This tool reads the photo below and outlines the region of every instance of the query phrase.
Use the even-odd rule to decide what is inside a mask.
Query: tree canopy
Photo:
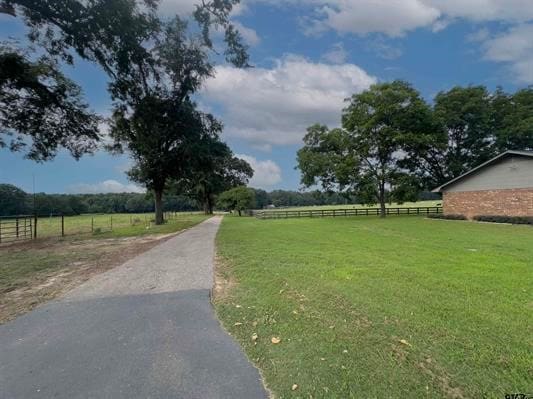
[[[255,193],[253,189],[248,188],[244,186],[240,186],[231,189],[221,194],[218,198],[217,204],[219,208],[226,210],[233,211],[237,211],[239,216],[242,216],[242,211],[253,209],[255,205]]]
[[[223,142],[217,137],[206,135],[195,142],[193,150],[195,156],[193,161],[194,165],[190,169],[188,175],[182,176],[173,183],[173,190],[180,193],[185,193],[190,197],[196,199],[206,214],[212,214],[217,195],[234,187],[246,185],[254,172],[250,165],[245,161],[236,157],[227,144]]]
[[[418,192],[415,181],[411,179],[401,162],[404,157],[406,141],[424,135],[431,127],[431,110],[417,92],[407,83],[400,80],[391,83],[375,84],[368,91],[352,96],[347,107],[343,110],[342,128],[330,130],[326,126],[315,125],[309,128],[304,140],[304,146],[298,153],[298,164],[302,174],[302,183],[306,186],[320,184],[327,190],[336,189],[351,192],[364,202],[380,204],[382,217],[384,217],[388,189],[394,199],[399,202],[415,198]]]
[[[385,197],[399,202],[416,199],[419,195],[420,190],[430,190],[462,174],[506,150],[533,150],[533,88],[522,89],[511,95],[498,88],[493,94],[482,86],[456,87],[437,95],[431,107],[414,88],[405,82],[397,81],[372,86],[369,90],[353,96],[343,113],[342,127],[330,130],[326,126],[314,125],[309,128],[304,140],[304,146],[298,153],[298,164],[302,173],[301,183],[308,187],[319,185],[326,191],[352,192],[360,202],[384,204]]]
[[[76,56],[97,64],[109,75],[109,86],[113,99],[129,100],[139,97],[135,83],[142,82],[145,88],[159,79],[157,60],[152,57],[153,45],[158,46],[165,25],[157,15],[158,0],[1,0],[0,12],[23,20],[30,29],[28,36],[30,43],[38,45],[45,55],[37,58],[29,50],[3,45],[0,50],[0,145],[16,151],[31,145],[25,156],[40,161],[51,159],[60,148],[66,148],[77,158],[85,153],[94,151],[99,140],[98,119],[83,101],[80,88],[60,72],[58,65],[62,63],[73,64]],[[200,29],[197,48],[212,50],[214,46],[210,36],[215,25],[225,31],[226,59],[238,66],[248,66],[248,55],[239,33],[229,21],[229,14],[238,0],[206,0],[197,5],[194,17]],[[166,48],[174,53],[167,54],[167,62],[172,54],[178,64],[184,57],[191,57],[191,53],[181,54],[179,48]],[[195,74],[190,74],[192,84]]]

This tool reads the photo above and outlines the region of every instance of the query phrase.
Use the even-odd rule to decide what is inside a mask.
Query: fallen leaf
[[[279,344],[281,341],[282,340],[278,337],[272,337],[271,340],[272,343],[275,344]]]
[[[297,384],[293,384],[291,388],[292,391],[294,391],[298,389],[298,385]]]
[[[233,325],[236,326],[240,326],[244,324],[240,322],[237,322]]]
[[[255,333],[251,335],[253,336],[251,337],[252,341],[255,341],[253,342],[257,341],[258,337],[259,336]]]
[[[412,346],[409,342],[404,339],[402,339],[398,341],[400,342],[400,343],[407,346]]]
[[[346,350],[343,350],[343,353],[348,353],[348,350],[344,349]]]
[[[237,305],[234,307],[238,308],[242,308],[242,306],[241,305]]]

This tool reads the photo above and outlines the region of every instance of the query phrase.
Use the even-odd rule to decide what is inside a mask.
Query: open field
[[[286,210],[318,210],[339,209],[358,209],[375,208],[379,208],[379,205],[368,206],[360,204],[346,204],[344,205],[327,205],[313,206],[291,207],[284,207],[269,209],[265,209],[265,211]],[[434,207],[442,204],[442,201],[420,201],[418,202],[407,202],[400,204],[397,203],[387,204],[387,207],[391,208],[402,207]]]
[[[116,266],[156,245],[176,233],[206,220],[207,216],[197,214],[195,215],[184,215],[161,226],[153,226],[147,230],[145,226],[128,226],[115,229],[111,232],[103,233],[94,236],[90,235],[68,236],[61,240],[50,238],[18,243],[0,248],[0,324],[32,308],[38,304],[55,297],[95,275]]]
[[[251,218],[225,217],[218,239],[219,265],[215,302],[216,309],[225,326],[240,342],[249,356],[263,372],[267,385],[278,398],[420,398],[501,398],[510,393],[532,393],[533,386],[533,229],[529,227],[432,220],[417,217],[316,219],[258,220]],[[282,342],[273,345],[271,337],[279,337]]]
[[[128,236],[141,234],[142,232],[147,233],[171,232],[182,225],[187,225],[191,222],[195,223],[198,219],[202,220],[206,217],[200,212],[185,212],[181,213],[173,213],[168,215],[168,225],[179,223],[175,227],[155,226],[153,222],[154,218],[154,213],[128,214],[88,214],[64,217],[64,232],[65,236],[81,235],[84,234],[107,237],[112,236]],[[60,237],[62,232],[62,221],[60,216],[52,216],[50,217],[39,217],[37,225],[37,238]],[[0,229],[1,239],[7,237],[7,231]],[[4,219],[4,223],[9,219]]]

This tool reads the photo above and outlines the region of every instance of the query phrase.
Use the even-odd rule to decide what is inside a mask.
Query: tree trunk
[[[161,225],[164,223],[163,206],[163,200],[162,202],[163,194],[163,190],[161,189],[156,189],[155,191],[154,189],[155,199],[155,224],[157,225]]]
[[[380,212],[380,217],[385,219],[386,215],[386,205],[385,190],[385,186],[384,182],[381,182],[379,188],[379,192]]]
[[[210,196],[208,196],[208,207],[209,215],[212,215],[214,212],[213,198]]]

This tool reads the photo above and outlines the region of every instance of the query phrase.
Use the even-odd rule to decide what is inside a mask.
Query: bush
[[[428,218],[438,219],[455,220],[467,220],[467,219],[464,215],[454,214],[431,214],[427,216],[429,217]]]
[[[522,224],[528,224],[533,225],[533,217],[510,216],[492,215],[477,215],[479,216],[474,216],[474,220],[479,221],[486,222],[499,223]]]

